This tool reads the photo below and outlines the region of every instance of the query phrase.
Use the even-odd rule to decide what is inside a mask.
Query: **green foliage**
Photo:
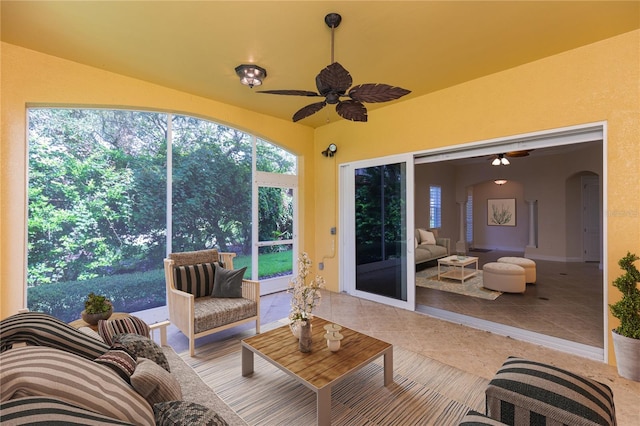
[[[91,292],[102,294],[112,302],[114,311],[121,312],[135,312],[166,305],[164,270],[158,269],[151,271],[96,278],[83,281],[63,282],[28,288],[28,308],[32,311],[46,312],[66,322],[72,321],[79,318],[84,306],[85,296]]]
[[[87,314],[94,314],[108,312],[112,307],[111,303],[105,296],[101,295],[97,295],[91,291],[88,295],[84,303],[85,310]]]
[[[75,319],[80,313],[84,296],[92,291],[107,295],[117,310],[134,311],[164,304],[164,279],[160,273],[159,281],[150,281],[135,272],[157,273],[166,252],[167,229],[166,225],[168,118],[172,117],[173,139],[172,200],[172,251],[197,250],[212,247],[241,254],[251,252],[252,137],[243,132],[193,117],[136,111],[72,109],[29,109],[28,266],[28,303],[31,309],[44,311],[63,319],[68,311]],[[291,229],[292,207],[285,191],[278,190],[261,197],[260,238],[288,238]],[[295,173],[295,157],[264,141],[257,141],[258,169],[265,172]]]
[[[622,295],[622,299],[615,303],[609,305],[612,315],[620,320],[620,325],[614,330],[620,335],[636,339],[640,339],[640,291],[637,284],[640,283],[640,272],[633,263],[640,258],[634,254],[628,252],[626,256],[619,260],[618,264],[625,273],[613,281],[613,285],[621,291]]]
[[[406,240],[404,236],[407,228],[402,226],[406,221],[404,216],[405,200],[403,181],[404,168],[402,164],[394,164],[360,169],[356,178],[355,197],[356,201],[355,212],[357,257],[357,263],[362,264],[384,260],[398,256],[402,249],[402,242]]]

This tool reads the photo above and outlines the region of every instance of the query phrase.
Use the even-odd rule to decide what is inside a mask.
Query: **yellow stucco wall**
[[[308,160],[313,154],[313,130],[306,126],[277,119],[163,87],[21,48],[7,43],[1,43],[1,80],[0,209],[0,319],[10,315],[25,306],[26,230],[26,193],[27,155],[25,122],[27,105],[96,106],[135,108],[183,113],[206,118],[244,130],[275,143],[300,156],[300,168],[304,179],[299,182],[300,194],[306,193],[305,188],[313,188],[314,162]],[[310,245],[308,251],[313,255],[313,230],[303,225],[314,222],[313,197],[302,197],[300,207],[303,216],[300,224],[301,246]]]
[[[616,261],[628,251],[640,253],[640,198],[638,194],[640,154],[640,30],[623,35],[431,94],[372,111],[366,124],[340,121],[315,130],[194,96],[2,43],[0,167],[0,319],[24,306],[26,205],[26,163],[25,108],[27,104],[118,106],[181,112],[206,117],[256,134],[300,155],[304,179],[301,183],[301,247],[308,251],[313,260],[325,262],[324,274],[329,289],[338,290],[338,240],[329,234],[329,227],[338,226],[338,202],[337,175],[340,163],[401,153],[412,152],[518,134],[601,121],[607,121],[608,133],[606,161],[607,194],[605,271],[607,283],[620,272]],[[319,154],[331,141],[339,145],[338,155],[331,160]],[[608,301],[616,301],[620,294],[611,286]],[[610,344],[610,362],[615,362]],[[610,327],[616,326],[615,319],[610,318]]]
[[[417,152],[435,148],[602,121],[607,121],[608,133],[605,168],[607,205],[604,218],[607,228],[604,259],[605,264],[605,282],[609,283],[621,273],[616,261],[629,251],[640,254],[640,31],[634,31],[620,36],[472,81],[428,95],[393,105],[369,113],[369,121],[365,124],[342,121],[317,129],[315,139],[316,151],[320,152],[331,142],[338,144],[338,152],[332,161],[317,156],[315,188],[316,196],[316,252],[319,256],[330,253],[334,240],[328,231],[337,203],[338,194],[330,183],[337,164],[407,152]],[[338,254],[335,258],[327,260],[324,275],[330,288],[338,290]],[[618,300],[620,293],[609,284],[608,303]],[[617,327],[617,320],[609,315],[609,328]],[[614,362],[612,345],[609,345],[609,361]]]

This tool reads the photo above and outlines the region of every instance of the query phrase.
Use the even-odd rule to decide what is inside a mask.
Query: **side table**
[[[149,324],[151,334],[151,338],[155,340],[156,331],[159,331],[160,337],[160,346],[166,346],[167,342],[167,328],[170,324],[170,321],[162,321],[153,324]],[[69,325],[75,328],[88,327],[97,332],[98,328],[97,325],[91,325],[86,322],[80,318],[69,323]],[[122,312],[114,312],[109,319],[120,319],[128,317],[131,314]]]

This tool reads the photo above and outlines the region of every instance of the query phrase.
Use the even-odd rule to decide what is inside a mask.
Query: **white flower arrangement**
[[[313,316],[312,312],[314,308],[320,304],[321,296],[319,289],[324,288],[325,281],[323,277],[317,275],[308,285],[305,281],[310,272],[312,262],[309,258],[307,253],[303,252],[298,258],[298,276],[290,281],[288,292],[292,294],[291,307],[289,318],[292,323],[298,322],[301,325],[306,325],[307,320],[311,320]]]

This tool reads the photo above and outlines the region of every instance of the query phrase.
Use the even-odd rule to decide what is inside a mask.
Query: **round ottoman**
[[[517,293],[524,293],[526,288],[525,273],[524,268],[514,264],[498,262],[491,262],[485,264],[483,267],[483,286],[488,289],[504,292]]]
[[[536,264],[533,260],[521,257],[502,257],[497,260],[497,262],[502,263],[507,263],[514,264],[520,266],[525,269],[525,282],[532,284],[536,282]]]

